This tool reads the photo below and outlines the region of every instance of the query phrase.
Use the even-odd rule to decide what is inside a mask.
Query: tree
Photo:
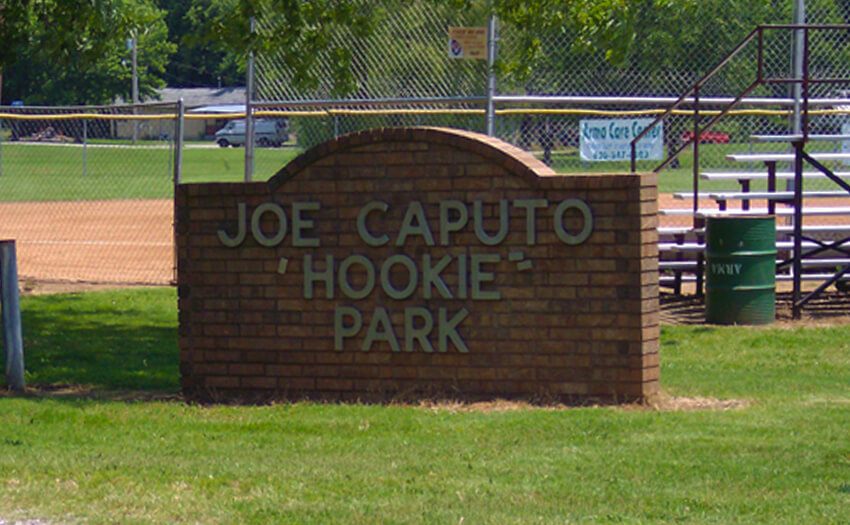
[[[218,0],[228,9],[220,9],[209,20],[203,36],[209,41],[221,42],[243,54],[252,51],[273,55],[292,72],[291,81],[297,89],[312,89],[319,85],[321,77],[332,77],[335,96],[344,96],[358,90],[358,85],[351,70],[352,60],[349,43],[333,39],[334,35],[342,28],[356,38],[364,38],[379,28],[382,12],[406,9],[418,4],[449,8],[459,13],[485,12],[488,4],[482,0],[413,0],[402,5],[392,0],[314,0],[310,2],[298,2],[294,0]],[[606,49],[611,60],[620,60],[625,54],[633,37],[634,11],[629,0],[492,0],[492,9],[501,20],[518,28],[526,37],[521,42],[522,52],[500,65],[503,71],[527,72],[527,65],[540,55],[542,47],[537,34],[559,30],[567,22],[577,29],[575,35],[590,45],[598,45]],[[250,31],[249,22],[251,18],[264,21],[266,26],[255,32]]]
[[[148,0],[110,0],[83,2],[75,0],[54,0],[31,3],[25,20],[18,20],[18,30],[9,25],[5,28],[6,34],[13,34],[16,44],[10,48],[14,53],[14,61],[8,56],[9,46],[5,47],[4,101],[20,99],[31,105],[110,104],[119,96],[130,101],[131,77],[127,41],[133,33],[137,37],[140,94],[154,96],[154,89],[165,84],[160,77],[174,46],[167,42],[167,29],[163,20],[163,13]],[[73,27],[64,17],[72,6],[80,7],[82,15],[79,19],[68,15],[69,20],[79,20]]]
[[[105,37],[115,29],[115,19],[109,15],[109,0],[1,0],[0,5],[0,41],[4,42],[0,49],[0,68],[4,68],[15,62],[21,45],[25,45],[31,42],[31,32],[35,24],[52,29],[51,39],[38,42],[43,46],[43,52],[58,60],[68,60],[72,52],[80,52],[92,57],[97,56],[102,50]]]
[[[158,0],[159,7],[167,13],[165,19],[169,32],[169,39],[176,47],[176,51],[169,61],[164,75],[171,87],[213,86],[220,85],[231,86],[244,84],[245,61],[240,53],[226,45],[223,41],[203,37],[208,31],[207,26],[224,11],[231,9],[232,2],[217,0]]]

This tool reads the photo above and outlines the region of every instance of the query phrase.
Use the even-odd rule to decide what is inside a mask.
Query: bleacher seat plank
[[[808,273],[804,273],[800,275],[802,281],[825,281],[834,277],[834,274]],[[678,277],[671,275],[660,275],[658,281],[662,284],[675,282]],[[681,281],[691,283],[696,281],[696,276],[691,274],[678,276]],[[776,281],[789,281],[793,279],[793,275],[789,274],[776,274]],[[844,275],[839,279],[843,281],[850,281],[850,275]]]
[[[658,244],[659,252],[698,252],[703,251],[707,248],[705,243],[691,242],[680,243],[672,242],[663,242]],[[775,244],[777,250],[789,250],[794,248],[794,241],[777,241]],[[802,249],[807,250],[822,247],[819,243],[804,240],[801,244]],[[845,248],[850,246],[850,239],[840,242],[839,246]]]
[[[769,177],[766,171],[708,171],[700,173],[700,179],[715,181],[732,180],[765,180]],[[825,174],[819,171],[803,171],[803,177],[808,179],[819,178],[827,178]],[[794,172],[786,171],[779,171],[775,174],[777,179],[793,179],[795,175]],[[834,172],[837,177],[850,177],[850,172],[843,172]]]
[[[714,200],[748,200],[752,199],[775,200],[792,200],[794,197],[794,191],[777,191],[773,192],[763,191],[759,191],[747,192],[740,191],[736,192],[709,192],[705,194],[706,197]],[[850,193],[840,190],[838,191],[803,191],[803,198],[850,198]]]
[[[790,162],[796,159],[796,153],[778,153],[765,152],[761,153],[733,153],[725,155],[725,159],[736,162],[768,162],[772,161],[781,162]],[[836,160],[850,160],[850,153],[830,152],[811,152],[807,154],[812,158],[825,161]]]
[[[735,209],[729,210],[707,209],[700,209],[695,212],[691,209],[687,208],[670,208],[657,211],[659,215],[670,216],[695,216],[698,218],[721,217],[726,216],[753,216],[768,215],[768,208],[752,208],[748,210]],[[804,208],[804,215],[811,216],[815,215],[822,216],[850,215],[850,206],[809,206]],[[785,217],[794,215],[794,208],[777,208],[773,214],[777,216],[781,216]]]
[[[810,134],[805,137],[801,134],[788,134],[784,135],[751,135],[750,140],[757,142],[797,142],[805,139],[809,141],[839,141],[850,140],[850,135],[838,134]]]

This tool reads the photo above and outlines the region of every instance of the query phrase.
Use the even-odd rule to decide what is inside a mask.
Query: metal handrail
[[[760,35],[761,26],[759,26],[750,33],[723,59],[712,69],[697,81],[668,108],[665,112],[660,115],[630,142],[631,154],[631,171],[636,172],[636,143],[649,133],[651,129],[666,118],[676,109],[683,104],[689,96],[694,95],[695,112],[698,114],[699,102],[699,88],[703,85],[739,53],[755,36]],[[668,162],[671,161],[679,155],[684,148],[681,148],[668,158]],[[737,97],[733,103],[739,101],[742,97]],[[660,171],[663,166],[653,171]]]
[[[631,171],[636,172],[636,144],[654,127],[665,119],[687,99],[692,95],[694,100],[694,138],[683,144],[658,166],[653,171],[658,172],[680,155],[687,147],[693,144],[694,150],[694,179],[698,182],[698,158],[699,138],[727,114],[758,86],[764,84],[802,84],[802,111],[803,123],[802,132],[805,140],[808,134],[808,86],[813,83],[830,83],[849,82],[849,78],[827,78],[811,79],[808,72],[809,30],[850,30],[850,25],[842,24],[801,25],[797,24],[772,24],[758,26],[751,32],[713,68],[698,80],[665,111],[631,141]],[[749,44],[758,37],[758,58],[756,79],[718,115],[700,129],[699,122],[699,90]],[[802,31],[805,43],[802,78],[764,77],[763,72],[764,34],[765,30],[785,30]]]

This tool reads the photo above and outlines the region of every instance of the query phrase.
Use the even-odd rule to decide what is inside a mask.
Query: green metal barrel
[[[709,217],[707,221],[706,268],[706,322],[714,324],[741,324],[752,325],[772,323],[775,319],[775,287],[776,233],[775,218],[771,216],[726,216],[722,217]]]

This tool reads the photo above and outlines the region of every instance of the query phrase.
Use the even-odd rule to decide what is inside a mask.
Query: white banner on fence
[[[841,153],[850,153],[850,140],[841,140]],[[841,130],[841,135],[846,136],[850,136],[850,122],[842,123]],[[842,162],[843,165],[850,165],[850,161],[844,159]]]
[[[580,158],[584,161],[626,161],[631,159],[630,141],[655,120],[651,118],[624,118],[622,119],[589,119],[580,121]],[[663,121],[654,126],[648,134],[637,144],[636,154],[637,160],[663,159]]]

